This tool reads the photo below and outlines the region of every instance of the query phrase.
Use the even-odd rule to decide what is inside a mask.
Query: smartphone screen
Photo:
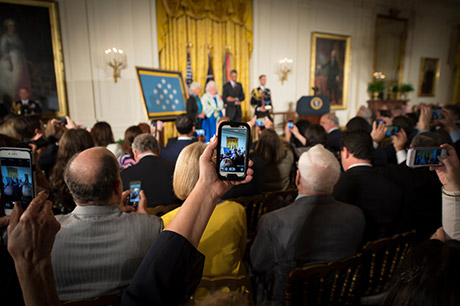
[[[33,178],[33,170],[30,150],[15,148],[2,148],[0,151],[0,157],[2,189],[2,204],[6,210],[13,209],[14,206],[14,202],[18,202],[25,209],[32,200],[35,194],[35,188]]]
[[[388,138],[388,136],[397,135],[397,134],[399,131],[399,127],[397,126],[390,126],[386,127],[388,128],[386,135]]]
[[[413,148],[409,149],[408,153],[408,157],[406,163],[410,167],[415,167],[434,166],[438,166],[442,165],[441,160],[440,162],[440,157],[446,157],[447,153],[445,149],[438,147],[427,147],[423,148]]]
[[[431,120],[435,120],[440,119],[441,115],[441,109],[439,108],[435,108],[433,109],[432,110],[432,116]]]
[[[219,178],[227,180],[243,180],[246,176],[248,164],[248,150],[250,146],[250,128],[246,123],[232,122],[224,122],[219,125],[218,136],[218,156],[216,165]]]
[[[288,128],[291,129],[292,129],[294,125],[293,121],[288,121]]]
[[[256,119],[256,124],[257,126],[261,126],[261,127],[265,126],[264,121],[265,121],[265,117],[261,118]]]
[[[197,136],[206,136],[206,131],[203,129],[196,129],[195,131]]]
[[[129,198],[129,204],[134,207],[137,207],[140,200],[141,182],[139,181],[131,181],[129,184],[130,193]]]

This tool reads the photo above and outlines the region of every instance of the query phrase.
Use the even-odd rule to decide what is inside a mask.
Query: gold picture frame
[[[310,95],[314,94],[313,86],[318,88],[317,94],[329,96],[331,110],[342,110],[347,108],[348,89],[351,58],[351,36],[312,32],[310,84]]]
[[[439,58],[428,58],[422,57],[421,60],[419,77],[418,96],[421,97],[425,96],[432,97],[436,95],[436,90],[438,81],[440,74],[440,63]]]
[[[4,39],[14,39],[19,42],[19,48],[10,48],[7,52],[12,53],[5,56],[5,50],[0,51],[3,55],[0,59],[0,72],[9,82],[0,87],[0,99],[9,103],[18,100],[17,92],[19,88],[28,88],[31,94],[31,98],[40,102],[43,117],[46,118],[67,116],[68,112],[61,38],[57,4],[55,1],[19,0],[0,0],[0,42]],[[10,101],[5,101],[7,97]]]

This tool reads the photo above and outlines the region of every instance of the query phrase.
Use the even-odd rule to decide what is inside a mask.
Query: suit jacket
[[[342,174],[334,189],[333,196],[336,200],[355,205],[361,208],[366,219],[366,228],[364,237],[365,241],[371,241],[380,238],[389,236],[395,233],[400,212],[402,197],[400,189],[391,182],[380,176],[376,173],[374,168],[366,166],[358,166],[350,169]]]
[[[190,95],[187,101],[186,109],[187,111],[187,115],[189,115],[193,120],[195,124],[198,122],[198,102],[195,96],[191,95]]]
[[[230,82],[227,82],[223,88],[223,93],[222,98],[223,98],[226,110],[226,116],[230,118],[231,121],[241,121],[242,114],[240,105],[236,105],[235,102],[231,102],[227,101],[227,97],[234,97],[239,99],[239,102],[243,102],[245,98],[244,92],[243,91],[242,84],[237,82],[234,89]]]
[[[163,160],[155,156],[144,156],[137,164],[126,169],[121,172],[121,176],[123,183],[123,190],[129,190],[129,181],[141,181],[141,185],[147,198],[148,203],[148,207],[154,207],[160,205],[166,205],[180,203],[181,201],[175,197],[173,192],[172,179],[175,166],[175,163],[171,161]]]
[[[332,151],[336,152],[340,151],[340,140],[342,132],[338,129],[329,133],[328,136],[329,146]]]
[[[362,239],[365,223],[362,211],[354,206],[336,201],[329,195],[309,196],[299,198],[292,204],[288,206],[263,215],[259,223],[257,235],[251,248],[250,255],[253,271],[257,278],[258,287],[263,289],[263,293],[259,294],[260,299],[271,299],[281,302],[283,298],[285,280],[289,272],[296,267],[304,266],[309,264],[336,260],[354,255],[358,249]]]
[[[160,158],[165,160],[176,161],[182,149],[191,144],[197,141],[195,140],[197,139],[183,140],[179,140],[176,138],[173,138],[169,139],[166,147],[161,150],[160,154]]]

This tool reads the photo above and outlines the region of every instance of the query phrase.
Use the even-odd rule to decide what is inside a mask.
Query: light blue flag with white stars
[[[149,118],[160,119],[173,119],[178,115],[186,113],[185,92],[182,76],[180,72],[149,69],[136,67],[145,107]]]

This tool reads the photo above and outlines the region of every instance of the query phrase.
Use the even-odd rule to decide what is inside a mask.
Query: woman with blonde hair
[[[206,117],[202,122],[202,129],[206,129],[206,141],[209,142],[211,138],[216,132],[216,124],[220,119],[223,115],[222,110],[224,106],[222,98],[218,92],[217,94],[217,84],[213,81],[207,82],[206,89],[205,87],[206,92],[201,98],[202,107]]]
[[[243,206],[238,203],[229,200],[218,203],[211,217],[198,246],[198,250],[205,255],[205,259],[203,275],[208,276],[234,275],[234,276],[247,274],[243,261],[246,246],[247,228],[247,223],[245,210]],[[197,183],[200,174],[199,167],[199,160],[206,147],[203,143],[198,142],[185,147],[181,152],[177,160],[173,178],[173,187],[175,195],[181,200],[185,200],[189,195]],[[162,216],[165,227],[170,223],[180,208],[178,208]]]

